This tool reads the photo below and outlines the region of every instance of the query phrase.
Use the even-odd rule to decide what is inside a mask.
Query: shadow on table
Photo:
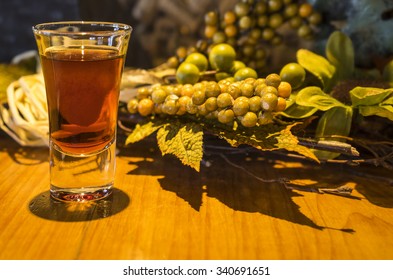
[[[163,175],[164,177],[158,180],[163,189],[173,192],[178,196],[187,201],[192,208],[199,212],[202,202],[203,192],[209,197],[215,198],[235,211],[255,212],[314,228],[320,230],[329,228],[317,224],[301,212],[299,206],[294,202],[293,198],[304,196],[300,193],[289,189],[277,182],[262,182],[255,176],[250,176],[250,172],[263,178],[270,179],[288,175],[283,169],[281,174],[273,167],[274,163],[266,159],[253,160],[248,158],[247,154],[225,155],[233,161],[235,165],[230,165],[221,157],[216,154],[205,153],[204,160],[199,173],[181,164],[177,158],[170,156],[162,157],[157,149],[145,144],[136,143],[131,149],[121,149],[120,156],[140,157],[148,154],[154,161],[129,162],[138,167],[127,174],[134,175],[151,175],[156,176]],[[353,229],[334,229],[349,233],[354,233]],[[242,170],[233,166],[242,165]],[[291,170],[295,174],[299,172],[295,170]]]
[[[49,147],[24,147],[20,145],[15,141],[13,140],[0,129],[0,151],[6,152],[13,160],[15,162],[19,164],[26,165],[31,165],[40,164],[46,162],[48,162],[49,158]]]
[[[75,222],[96,220],[112,216],[124,210],[130,203],[130,199],[128,195],[119,189],[114,188],[112,194],[108,197],[104,199],[92,202],[78,203],[65,203],[51,199],[49,191],[39,194],[30,202],[29,207],[30,211],[37,216],[49,220],[67,222]]]

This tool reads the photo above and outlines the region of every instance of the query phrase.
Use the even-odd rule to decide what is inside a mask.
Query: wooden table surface
[[[253,152],[231,153],[230,149],[224,151],[224,157],[219,155],[222,151],[207,147],[200,174],[183,165],[177,159],[170,156],[161,156],[154,141],[146,141],[119,150],[114,194],[108,200],[87,204],[69,204],[52,201],[49,197],[48,148],[29,148],[21,147],[5,134],[0,132],[0,259],[393,259],[393,180],[392,171],[371,166],[350,167],[341,165],[314,164],[276,155]],[[332,188],[342,186],[353,188],[352,195],[348,197],[312,191],[318,188]],[[289,189],[279,182],[278,178],[286,178],[299,189]],[[277,181],[272,183],[262,182],[271,179]]]

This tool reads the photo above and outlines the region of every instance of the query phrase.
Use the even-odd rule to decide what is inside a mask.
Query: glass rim
[[[55,22],[49,22],[37,24],[32,27],[34,33],[38,34],[51,35],[49,34],[62,36],[77,35],[84,35],[92,33],[105,35],[112,34],[123,34],[131,33],[133,29],[130,25],[122,23],[117,22],[101,21],[59,21]],[[67,30],[65,29],[63,30],[51,29],[57,26],[58,27],[70,27],[74,25],[77,26],[84,26],[99,27],[95,30],[83,31]],[[103,28],[114,28],[111,30],[107,30]],[[102,29],[98,28],[101,27]]]

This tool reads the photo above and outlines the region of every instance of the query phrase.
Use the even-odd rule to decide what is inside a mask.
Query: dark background
[[[201,38],[201,30],[203,30],[203,17],[206,12],[213,9],[217,9],[222,12],[231,8],[238,0],[67,0],[0,0],[0,63],[9,63],[14,56],[29,50],[37,50],[31,27],[36,24],[44,22],[67,20],[79,20],[114,21],[130,24],[134,29],[131,39],[126,62],[127,66],[147,69],[159,65],[175,53],[178,46],[194,46],[197,38]],[[393,0],[307,0],[324,15],[326,22],[341,26],[342,31],[352,39],[355,50],[357,64],[362,67],[368,68],[376,66],[380,68],[393,57]],[[330,29],[324,26],[329,32],[320,32],[320,39],[315,42],[314,51],[323,51]],[[279,61],[281,65],[283,54],[292,54],[282,47],[270,50],[275,55],[272,61]],[[291,51],[296,51],[298,45],[290,43],[287,47]],[[307,49],[313,47],[306,44]]]
[[[26,51],[35,50],[36,46],[31,27],[36,24],[46,22],[68,20],[85,20],[116,21],[135,25],[137,21],[134,21],[130,12],[135,1],[97,0],[16,0],[9,1],[5,0],[0,0],[0,62],[7,63],[11,62],[12,58],[17,55]],[[130,66],[147,68],[151,66],[150,56],[146,55],[137,40],[134,40],[134,33],[131,40],[126,64]]]

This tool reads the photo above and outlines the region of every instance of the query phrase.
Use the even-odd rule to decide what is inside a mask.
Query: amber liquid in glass
[[[43,72],[45,77],[50,123],[50,135],[52,143],[62,152],[72,154],[89,154],[97,152],[108,146],[115,138],[120,80],[123,67],[123,57],[119,57],[114,50],[102,48],[80,48],[51,48],[41,57]]]
[[[61,48],[53,47],[48,49],[41,58],[43,72],[45,80],[50,126],[50,179],[52,197],[64,201],[88,201],[102,198],[111,193],[111,189],[114,183],[115,171],[116,129],[120,83],[124,57],[119,57],[113,49],[95,47]]]

